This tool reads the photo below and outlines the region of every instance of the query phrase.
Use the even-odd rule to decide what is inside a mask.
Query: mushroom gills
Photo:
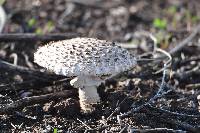
[[[82,110],[84,113],[88,113],[94,111],[94,109],[93,105],[98,103],[99,101],[100,103],[100,98],[98,93],[97,91],[97,87],[104,81],[97,76],[83,75],[75,78],[70,81],[70,84],[76,88],[80,89],[79,90],[78,93],[79,91],[80,106]]]

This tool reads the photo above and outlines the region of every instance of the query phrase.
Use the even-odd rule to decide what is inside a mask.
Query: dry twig
[[[154,109],[164,113],[177,116],[186,117],[199,118],[200,118],[200,115],[184,114],[184,113],[173,112],[162,108],[159,108],[152,106],[150,103],[149,106],[151,109]]]
[[[77,33],[63,33],[51,34],[39,35],[32,33],[6,33],[4,34],[0,34],[0,42],[12,42],[21,41],[19,42],[24,41],[54,41],[68,39],[79,36],[81,35]]]
[[[179,51],[185,46],[189,43],[187,42],[189,42],[199,33],[200,29],[200,24],[196,26],[191,34],[186,38],[178,44],[175,46],[177,47],[175,47],[168,52],[172,55],[173,55]]]
[[[75,94],[75,92],[71,90],[64,90],[64,91],[48,94],[38,96],[26,97],[13,102],[8,104],[0,104],[0,114],[9,113],[16,110],[24,107],[28,105],[28,106],[39,103],[43,103],[49,101],[61,98],[65,98],[71,96]]]
[[[0,59],[0,69],[3,69],[8,70],[13,72],[17,72],[24,73],[28,74],[37,79],[39,79],[43,81],[47,81],[51,79],[55,79],[59,77],[60,76],[56,76],[55,74],[40,72],[40,71],[35,69],[31,69],[26,67],[15,65],[12,64],[7,62]]]
[[[82,121],[78,118],[76,119],[80,122],[86,127],[90,130],[94,130],[92,128]]]
[[[174,126],[175,125],[180,127],[185,130],[190,132],[197,133],[200,131],[200,129],[189,124],[185,122],[182,122],[178,120],[170,119],[172,120],[166,119],[161,119],[161,121],[165,122]]]
[[[22,90],[20,89],[27,90],[32,89],[36,86],[34,85],[37,85],[37,88],[44,87],[48,85],[49,86],[58,85],[63,83],[67,83],[66,86],[66,87],[70,87],[71,86],[69,82],[70,78],[66,78],[58,79],[59,78],[52,79],[44,78],[47,80],[34,79],[26,81],[20,82],[22,83],[14,83],[4,84],[0,85],[0,92],[3,91],[9,90],[13,90],[13,86],[15,90]]]
[[[108,4],[107,2],[98,1],[84,0],[79,1],[81,0],[67,0],[67,2],[69,2],[79,5],[93,8],[97,8],[104,9],[104,10],[116,7],[122,4],[123,3],[117,2],[117,1],[113,3],[114,2],[112,2]]]
[[[130,130],[129,128],[129,133],[133,133],[138,132],[142,133],[151,132],[164,132],[177,133],[186,133],[186,131],[181,130],[177,130],[165,128],[154,128],[150,129],[152,128],[148,129],[139,129],[131,128]]]

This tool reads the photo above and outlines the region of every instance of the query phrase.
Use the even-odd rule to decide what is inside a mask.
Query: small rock
[[[15,75],[13,78],[15,82],[23,83],[21,82],[23,82],[23,78],[19,75]]]
[[[4,50],[0,50],[0,56],[1,58],[5,58],[6,54],[6,51]]]
[[[32,95],[32,92],[22,92],[20,95],[21,99],[22,98],[28,97]]]

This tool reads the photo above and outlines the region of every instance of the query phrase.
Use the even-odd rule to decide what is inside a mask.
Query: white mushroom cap
[[[5,12],[3,7],[1,5],[0,8],[0,31],[1,33],[3,29],[6,22],[7,16]]]
[[[76,38],[72,39],[55,42],[50,43],[42,47],[40,47],[34,55],[34,61],[41,66],[46,68],[54,72],[59,75],[69,76],[90,75],[97,75],[101,76],[102,75],[115,74],[124,71],[128,70],[136,65],[136,61],[134,57],[130,55],[128,51],[124,49],[112,42],[109,42],[104,40],[100,40],[92,38]]]

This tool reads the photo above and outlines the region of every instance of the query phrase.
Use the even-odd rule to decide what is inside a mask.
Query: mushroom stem
[[[98,77],[94,76],[79,76],[70,81],[70,84],[74,86],[74,87],[79,89],[79,96],[80,102],[80,106],[83,111],[83,112],[88,113],[93,111],[94,109],[93,105],[98,103],[99,101],[100,103],[100,98],[97,92],[97,87],[101,84],[102,80]]]
[[[97,90],[95,86],[88,86],[85,88],[79,88],[79,96],[80,100],[78,101],[80,101],[80,105],[81,109],[85,112],[91,112],[95,109],[93,108],[95,107],[91,106],[97,103],[100,102],[100,98],[97,92]]]

